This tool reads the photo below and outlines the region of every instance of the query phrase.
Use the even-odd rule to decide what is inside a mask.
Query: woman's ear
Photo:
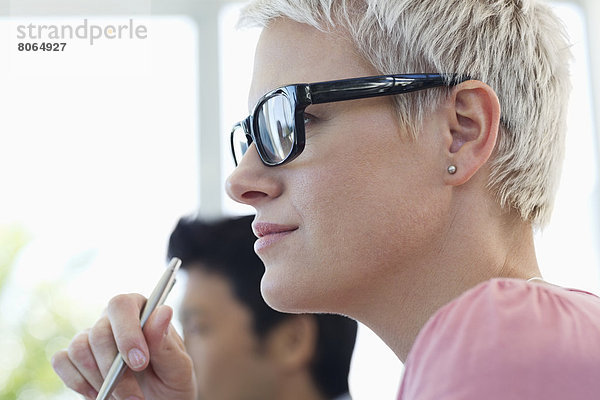
[[[447,101],[448,132],[451,136],[447,153],[448,158],[447,165],[448,169],[445,180],[447,184],[458,186],[466,183],[489,159],[494,149],[498,134],[500,119],[500,106],[498,98],[493,89],[481,81],[469,80],[454,87]]]

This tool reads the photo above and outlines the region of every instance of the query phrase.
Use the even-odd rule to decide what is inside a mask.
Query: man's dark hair
[[[225,278],[231,285],[234,294],[241,303],[247,306],[253,317],[254,330],[259,338],[264,338],[269,331],[285,319],[294,317],[294,315],[282,313],[271,309],[262,298],[260,291],[260,283],[264,270],[264,265],[254,252],[253,247],[256,238],[250,229],[253,216],[237,217],[210,221],[206,221],[195,218],[181,218],[170,237],[167,255],[169,259],[175,256],[182,260],[182,268],[186,269],[192,264],[197,265],[207,272],[216,273]],[[348,376],[351,358],[356,338],[357,325],[355,321],[342,316],[325,314],[315,314],[318,330],[318,339],[311,367],[311,372],[317,386],[325,396],[335,397],[348,392]]]

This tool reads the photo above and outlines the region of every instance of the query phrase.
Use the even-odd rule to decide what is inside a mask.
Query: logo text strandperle
[[[84,19],[82,24],[75,26],[69,24],[59,25],[48,24],[48,25],[37,24],[17,25],[17,39],[50,39],[54,40],[75,39],[89,39],[89,44],[93,45],[95,40],[102,39],[121,39],[125,38],[132,39],[147,39],[147,27],[144,25],[135,25],[133,19],[129,19],[127,24],[113,25],[109,24],[105,25],[88,24],[88,20]]]

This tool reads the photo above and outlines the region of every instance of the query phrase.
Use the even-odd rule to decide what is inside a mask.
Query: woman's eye
[[[307,125],[316,120],[316,119],[317,118],[310,114],[304,113],[304,124]]]

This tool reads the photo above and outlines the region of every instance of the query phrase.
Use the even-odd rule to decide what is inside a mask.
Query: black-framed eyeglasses
[[[252,142],[256,143],[258,153],[263,163],[268,166],[277,166],[291,161],[303,151],[305,143],[304,111],[308,105],[406,93],[442,86],[453,86],[469,78],[455,74],[424,74],[404,74],[373,76],[304,84],[296,84],[283,86],[269,92],[259,99],[251,114],[245,119],[234,125],[230,137],[232,153],[236,167]]]

